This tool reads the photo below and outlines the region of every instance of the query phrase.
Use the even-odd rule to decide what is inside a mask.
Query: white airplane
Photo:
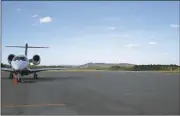
[[[34,79],[38,79],[38,75],[36,73],[38,72],[50,70],[64,70],[67,68],[35,68],[30,69],[29,67],[30,63],[33,63],[34,65],[38,65],[40,64],[40,60],[41,60],[39,55],[34,55],[32,59],[28,59],[27,56],[27,49],[30,48],[49,48],[47,47],[38,47],[28,46],[27,42],[25,45],[26,46],[5,46],[8,47],[12,47],[25,48],[25,55],[17,55],[15,56],[14,54],[10,54],[8,57],[8,63],[10,64],[11,68],[1,68],[2,71],[10,72],[9,78],[12,79],[13,79],[13,78],[17,80],[17,82],[21,82],[22,80],[23,75],[28,75],[34,73]]]

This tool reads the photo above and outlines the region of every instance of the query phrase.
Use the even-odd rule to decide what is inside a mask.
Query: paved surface
[[[33,80],[31,75],[25,78],[24,81],[26,82],[16,85],[13,84],[12,80],[7,79],[8,73],[3,72],[1,79],[2,86],[1,91],[2,105],[1,110],[2,114],[16,115],[25,114],[37,115],[39,114],[44,115],[59,114],[98,115],[109,115],[118,114],[116,115],[130,114],[128,115],[134,114],[139,115],[137,114],[151,115],[149,114],[161,115],[166,114],[170,115],[175,114],[180,114],[179,111],[179,75],[174,73],[167,73],[145,72],[47,72],[39,73],[39,80]]]

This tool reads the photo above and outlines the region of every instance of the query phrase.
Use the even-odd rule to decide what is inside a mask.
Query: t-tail
[[[40,47],[32,46],[28,46],[27,42],[25,45],[26,46],[5,46],[8,47],[12,47],[21,48],[25,48],[25,54],[27,57],[28,48],[50,48],[48,47]]]

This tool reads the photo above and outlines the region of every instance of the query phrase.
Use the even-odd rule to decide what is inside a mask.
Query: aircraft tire
[[[17,82],[21,82],[21,78],[17,78]]]
[[[35,72],[34,77],[34,79],[38,79],[38,76]]]

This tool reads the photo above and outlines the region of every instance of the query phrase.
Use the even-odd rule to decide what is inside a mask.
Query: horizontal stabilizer
[[[12,47],[21,48],[25,48],[25,54],[27,57],[27,49],[30,48],[50,48],[48,47],[42,47],[32,46],[28,46],[27,42],[25,45],[26,46],[4,46],[7,47]]]
[[[4,46],[7,47],[14,47],[21,48],[25,48],[25,46]]]
[[[48,47],[40,47],[28,46],[28,48],[50,48]]]
[[[31,46],[27,46],[27,48],[50,48],[48,47],[39,47]],[[13,47],[22,48],[26,48],[26,46],[4,46],[7,47]]]

